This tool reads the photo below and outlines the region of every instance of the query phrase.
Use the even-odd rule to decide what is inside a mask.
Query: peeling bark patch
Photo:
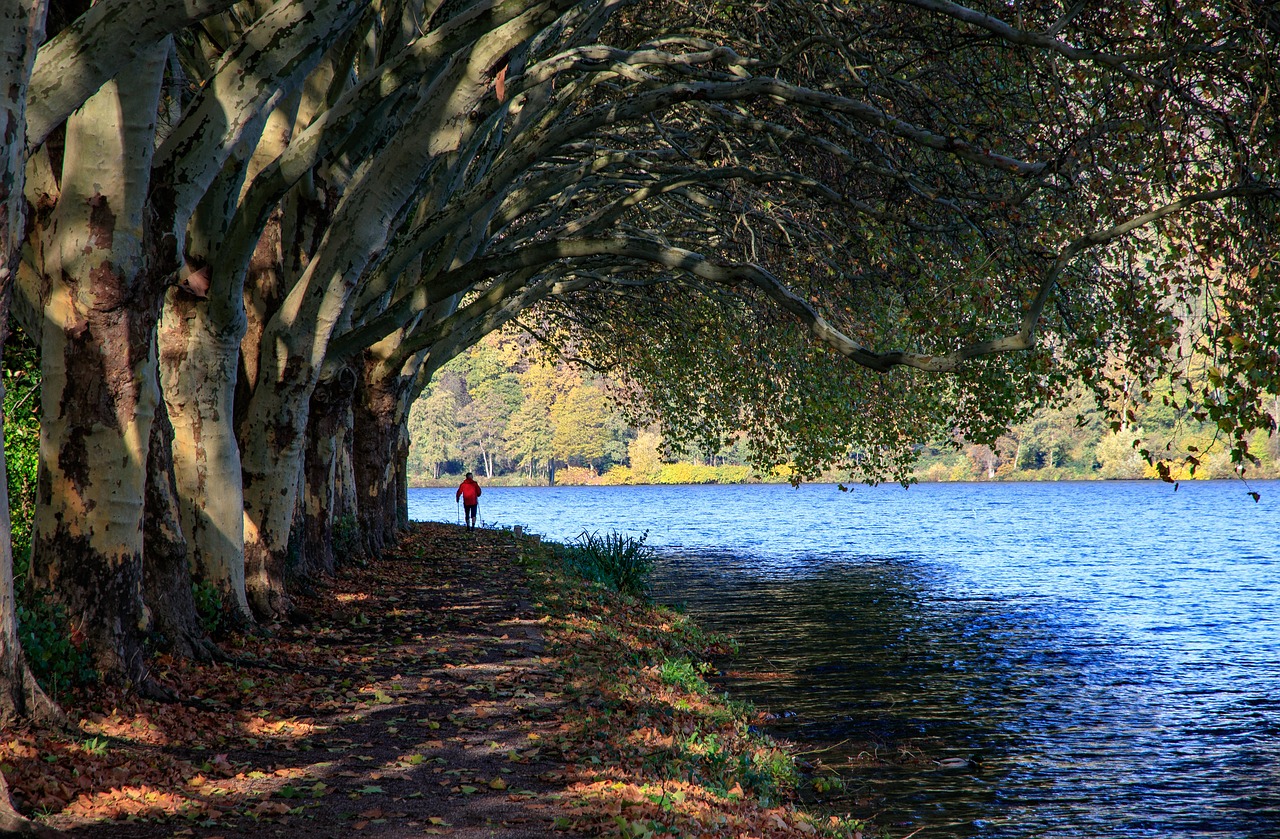
[[[284,586],[286,559],[284,550],[274,551],[260,541],[246,539],[245,548],[246,586],[249,603],[255,615],[264,622],[272,622],[280,620],[288,615],[290,608],[290,601]]]
[[[290,448],[298,438],[299,434],[290,418],[285,418],[272,426],[273,440],[275,448],[282,451]]]
[[[89,239],[85,249],[85,253],[91,253],[93,249],[111,251],[113,247],[114,233],[116,222],[116,214],[111,210],[108,198],[95,191],[94,195],[87,200],[90,210],[88,227],[89,231]]]
[[[297,356],[290,356],[287,360],[281,377],[281,381],[286,384],[292,383],[298,381],[302,376],[304,369],[304,360]]]
[[[72,431],[69,437],[59,450],[58,459],[58,468],[71,484],[74,492],[82,496],[91,484],[91,479],[85,438],[87,434],[85,429],[77,428]],[[48,502],[52,501],[51,486]]]
[[[176,376],[178,371],[188,363],[188,352],[195,315],[196,300],[187,294],[176,292],[168,295],[166,301],[168,312],[165,316],[158,344],[158,362],[162,371],[166,371],[171,376]]]
[[[152,312],[113,306],[107,310],[95,305],[64,328],[66,342],[62,354],[65,382],[59,395],[59,415],[65,422],[65,431],[57,442],[57,469],[64,474],[76,493],[93,495],[93,483],[109,479],[107,475],[95,474],[89,458],[90,437],[105,432],[122,436],[126,429],[138,422],[148,423],[151,418],[139,416],[139,407],[147,375],[154,375],[148,363],[155,318]],[[94,280],[99,303],[123,300],[120,279],[113,271]],[[112,280],[115,284],[97,288],[99,278],[104,284]]]
[[[96,298],[95,307],[104,310],[112,310],[120,307],[126,303],[127,297],[127,280],[116,269],[113,263],[109,260],[103,260],[100,264],[90,270],[89,276]]]
[[[271,426],[270,430],[275,448],[279,451],[284,451],[289,449],[297,443],[302,432],[297,426],[299,420],[293,412],[288,412]],[[280,380],[283,387],[296,386],[300,383],[304,383],[304,372],[305,368],[303,359],[296,356],[290,356],[287,360]]]
[[[64,523],[49,536],[36,539],[32,555],[37,559],[38,579],[65,607],[74,625],[83,632],[96,667],[108,674],[122,675],[135,682],[143,673],[142,641],[144,634],[145,611],[142,605],[142,558],[140,554],[108,555],[93,548],[87,536],[73,535]]]
[[[38,467],[37,474],[37,503],[42,506],[47,507],[52,503],[52,479],[47,464],[42,462]]]
[[[131,417],[136,400],[136,387],[126,387],[125,392],[117,395],[114,391],[122,385],[132,385],[132,369],[125,378],[120,375],[120,365],[128,366],[128,351],[123,352],[117,336],[99,335],[87,320],[82,320],[66,328],[67,340],[64,353],[65,384],[60,401],[60,414],[85,433],[95,426],[102,426],[117,431],[123,430],[118,418],[121,413]],[[124,396],[124,403],[117,410],[117,400]],[[101,350],[94,340],[101,337]]]

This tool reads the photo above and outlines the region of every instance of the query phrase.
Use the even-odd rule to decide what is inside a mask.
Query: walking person
[[[465,522],[468,530],[473,530],[476,524],[478,501],[482,493],[481,486],[474,480],[471,472],[467,472],[463,481],[455,494],[455,501],[461,498],[463,505]]]

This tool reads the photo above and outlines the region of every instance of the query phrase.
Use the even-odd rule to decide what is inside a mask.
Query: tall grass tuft
[[[655,553],[652,547],[646,545],[647,531],[638,538],[614,532],[603,535],[584,531],[575,542],[566,546],[566,558],[570,567],[582,577],[605,585],[620,593],[643,597],[647,591],[647,576],[655,563]]]

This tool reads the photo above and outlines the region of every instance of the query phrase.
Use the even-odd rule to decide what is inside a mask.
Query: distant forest
[[[781,469],[763,475],[753,468],[742,442],[713,453],[673,450],[658,427],[633,428],[616,408],[608,379],[567,362],[543,359],[515,335],[493,335],[444,367],[410,410],[408,476],[413,486],[451,485],[467,470],[494,485],[734,483],[787,480],[788,473]],[[920,481],[1055,480],[1156,478],[1156,468],[1141,455],[1143,449],[1170,467],[1172,476],[1178,480],[1234,477],[1237,472],[1212,424],[1190,419],[1158,395],[1125,408],[1126,425],[1111,427],[1091,397],[1082,395],[1064,406],[1040,409],[989,445],[958,439],[922,446],[913,476]],[[1246,477],[1280,477],[1280,436],[1258,433],[1248,448],[1260,463],[1247,465]],[[832,471],[822,477],[827,481],[849,481],[848,472]],[[1280,417],[1280,404],[1271,413]]]

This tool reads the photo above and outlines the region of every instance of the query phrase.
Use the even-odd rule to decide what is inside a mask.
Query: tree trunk
[[[173,433],[165,411],[160,407],[152,424],[145,505],[146,511],[144,530],[144,599],[164,646],[177,655],[200,660],[210,660],[221,656],[202,627],[196,608],[188,559],[188,544],[182,529],[170,444]]]
[[[286,588],[286,568],[288,544],[296,504],[298,471],[303,435],[294,430],[299,423],[293,415],[307,412],[303,409],[280,417],[274,425],[272,436],[282,444],[278,450],[265,436],[246,441],[242,454],[245,507],[245,550],[246,596],[255,616],[264,621],[278,621],[287,617],[291,607]]]
[[[400,444],[394,463],[396,469],[397,489],[397,535],[406,531],[409,525],[408,502],[409,483],[407,465],[410,443],[410,438],[406,423],[403,419],[399,424],[399,432]],[[408,408],[411,403],[406,401],[402,403],[405,420],[407,418]]]
[[[8,337],[10,307],[25,228],[23,176],[26,161],[25,122],[25,100],[36,49],[43,36],[45,5],[42,1],[0,0],[0,103],[0,222],[0,350]],[[0,414],[0,727],[8,727],[19,720],[55,716],[57,711],[35,681],[25,661],[18,638],[7,474],[3,450],[3,418]],[[37,833],[38,828],[14,809],[5,780],[0,774],[0,833],[11,835]],[[0,379],[0,405],[4,397],[4,384]]]
[[[302,559],[298,570],[303,577],[310,578],[332,574],[336,567],[334,552],[334,540],[345,532],[342,522],[340,469],[347,421],[351,413],[351,402],[356,384],[355,373],[345,368],[338,376],[319,384],[312,395],[304,470]]]
[[[221,594],[226,612],[233,625],[247,626],[253,621],[245,593],[244,544],[244,515],[240,453],[234,430],[234,400],[243,320],[221,329],[210,320],[210,308],[184,289],[172,289],[168,295],[159,332],[161,378],[167,410],[173,429],[172,459],[183,532],[190,542],[190,566],[197,580],[215,585]]]
[[[165,52],[158,52],[100,90],[68,121],[61,197],[51,219],[51,238],[45,250],[41,357],[43,374],[40,471],[31,574],[36,585],[51,591],[77,623],[99,670],[142,684],[146,682],[143,640],[151,622],[143,603],[143,519],[150,434],[157,398],[154,334],[160,297],[143,269],[143,208],[154,146],[155,121]]]
[[[0,0],[0,137],[4,140],[0,148],[0,350],[8,336],[9,312],[25,229],[24,176],[25,162],[25,100],[37,46],[43,37],[45,4],[39,0]],[[57,711],[35,682],[23,656],[18,638],[7,477],[3,455],[3,419],[0,415],[0,726],[7,726],[21,719],[51,714]],[[0,830],[15,832],[32,827],[14,811],[0,777]],[[0,381],[0,405],[5,392]]]
[[[400,523],[400,475],[404,462],[401,438],[405,385],[398,371],[391,373],[375,359],[366,359],[353,407],[354,427],[353,453],[358,497],[358,525],[363,546],[370,556],[378,556],[395,539]]]

